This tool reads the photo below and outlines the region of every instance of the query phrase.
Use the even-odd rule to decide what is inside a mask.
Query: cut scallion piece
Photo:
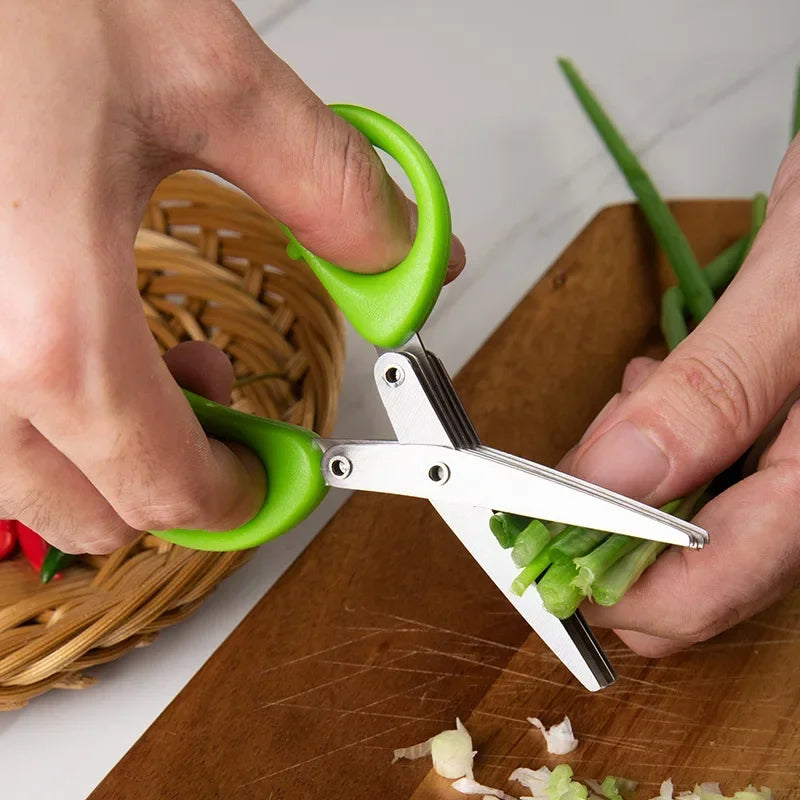
[[[513,547],[516,540],[520,533],[527,527],[531,520],[517,515],[503,512],[496,512],[490,519],[489,526],[501,546],[506,549]]]
[[[612,566],[592,584],[592,594],[594,601],[600,605],[607,606],[615,605],[637,580],[647,568],[653,564],[658,556],[668,545],[662,542],[655,542],[643,540],[631,551]]]
[[[593,583],[621,558],[634,549],[641,540],[636,538],[620,534],[615,534],[608,537],[605,541],[592,551],[584,556],[575,559],[574,564],[577,569],[577,574],[573,581],[574,585],[587,596],[591,596]]]
[[[532,520],[524,530],[518,535],[514,544],[511,556],[515,565],[521,568],[526,566],[550,544],[550,533],[547,527],[540,520]]]
[[[511,587],[511,591],[518,596],[522,596],[525,592],[551,564],[549,552],[548,548],[535,557],[531,563],[522,570],[512,583]]]
[[[550,550],[551,560],[555,564],[571,563],[574,558],[587,554],[608,537],[608,533],[592,529],[588,529],[576,526],[568,526],[553,544]]]
[[[574,581],[577,576],[577,569],[571,561],[565,563],[552,565],[537,584],[537,588],[546,609],[552,614],[560,619],[565,619],[573,614],[586,596],[579,588],[574,585]]]

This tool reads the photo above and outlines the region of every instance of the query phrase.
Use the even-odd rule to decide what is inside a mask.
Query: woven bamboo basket
[[[341,385],[344,354],[344,329],[340,313],[305,264],[289,261],[285,251],[286,238],[276,223],[251,199],[199,173],[185,172],[168,177],[155,191],[139,231],[135,247],[139,287],[145,315],[162,351],[185,340],[207,340],[225,350],[233,363],[236,379],[232,405],[239,410],[302,425],[325,435],[332,430]],[[85,556],[49,585],[41,585],[34,571],[21,556],[0,562],[0,710],[14,709],[52,688],[83,689],[95,681],[85,670],[120,657],[133,648],[148,645],[162,628],[178,623],[194,612],[217,585],[249,559],[253,552],[207,553],[175,546],[146,533],[131,544],[107,556]]]

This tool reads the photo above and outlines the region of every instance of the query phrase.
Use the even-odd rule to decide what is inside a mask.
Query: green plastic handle
[[[285,226],[291,242],[286,250],[291,258],[305,260],[359,334],[375,345],[388,349],[400,347],[421,328],[433,309],[445,279],[451,247],[451,217],[446,192],[434,165],[419,143],[407,132],[393,121],[372,110],[352,105],[331,105],[332,109],[365,135],[373,145],[383,150],[397,161],[410,179],[419,211],[418,231],[410,252],[402,262],[386,272],[370,275],[357,274],[334,265],[315,255],[301,245]]]
[[[450,211],[445,191],[435,167],[420,145],[400,126],[376,112],[356,106],[336,105],[331,108],[364,134],[370,142],[396,159],[411,180],[419,211],[418,231],[410,252],[400,264],[386,272],[374,275],[355,274],[327,262],[304,248],[284,227],[291,240],[287,250],[292,258],[304,258],[359,333],[375,345],[386,348],[400,347],[423,325],[435,305],[443,284],[450,255],[451,237]],[[169,542],[199,550],[228,551],[252,548],[291,529],[304,520],[324,498],[328,488],[321,475],[322,450],[313,443],[317,435],[307,429],[238,412],[186,391],[186,395],[203,428],[213,437],[240,442],[258,454],[268,474],[267,496],[256,517],[235,530],[220,532],[180,529],[152,532]]]
[[[328,488],[322,477],[321,468],[322,450],[314,444],[316,434],[304,428],[242,413],[186,391],[191,407],[205,430],[217,438],[240,442],[254,451],[262,461],[268,476],[267,494],[263,505],[254,518],[236,529],[220,532],[181,529],[153,532],[157,536],[173,543],[199,550],[216,551],[233,551],[254,547],[293,528],[305,519],[323,499]]]

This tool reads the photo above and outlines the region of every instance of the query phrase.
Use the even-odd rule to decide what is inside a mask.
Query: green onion
[[[528,526],[530,520],[524,517],[518,515],[501,512],[496,512],[490,519],[489,525],[492,532],[495,536],[503,549],[508,549],[512,547],[520,533]]]
[[[693,317],[698,321],[704,317],[714,304],[714,298],[685,235],[636,156],[619,133],[597,99],[569,60],[559,59],[558,63],[586,113],[628,182],[654,234],[678,278],[679,284]]]
[[[748,235],[737,240],[720,253],[706,265],[703,271],[707,281],[712,291],[718,292],[729,284],[742,264],[747,248]]]
[[[731,281],[740,267],[749,248],[750,233],[735,241],[721,252],[703,268],[703,273],[712,291],[719,294]],[[662,296],[661,317],[661,329],[669,349],[673,349],[689,334],[685,317],[686,303],[679,286],[674,286],[667,289]]]
[[[545,607],[551,614],[562,620],[574,614],[586,594],[573,584],[578,573],[574,563],[568,562],[560,564],[553,564],[536,585]]]
[[[551,564],[549,547],[534,558],[532,562],[522,570],[512,583],[511,587],[511,591],[518,596],[522,596],[525,592]]]
[[[600,788],[604,796],[610,800],[624,800],[624,795],[634,793],[638,782],[628,779],[608,775],[603,781]]]
[[[743,260],[748,255],[758,233],[765,220],[767,205],[767,197],[763,193],[759,193],[754,196],[752,203],[751,210],[750,228],[747,238]]]
[[[597,530],[584,528],[577,526],[567,526],[550,549],[550,554],[553,564],[570,563],[575,558],[586,554],[599,545],[602,541],[608,537],[608,533]]]
[[[526,589],[530,587],[551,564],[551,552],[554,546],[557,546],[566,533],[569,526],[549,522],[545,525],[553,536],[551,542],[541,551],[533,559],[518,575],[512,583],[510,591],[522,597]]]
[[[643,540],[621,534],[614,534],[607,538],[602,544],[586,555],[574,560],[574,564],[577,569],[577,575],[573,581],[574,586],[587,596],[591,595],[593,582],[603,574],[617,561],[637,546]]]
[[[601,790],[604,796],[610,800],[624,800],[617,786],[617,781],[615,777],[611,776],[607,776],[601,784]]]
[[[672,350],[688,336],[688,326],[684,315],[683,300],[683,294],[678,286],[674,286],[667,289],[662,296],[661,315],[660,322],[662,333],[669,349]]]
[[[592,595],[595,602],[603,606],[610,606],[616,604],[647,568],[653,564],[658,556],[669,544],[644,540],[630,552],[618,561],[594,582],[592,588]]]
[[[574,559],[574,564],[577,570],[577,575],[573,581],[574,586],[587,596],[591,596],[594,582],[618,561],[633,550],[643,540],[620,534],[613,534],[595,549],[581,557]],[[676,512],[681,507],[682,500],[676,500],[662,506],[661,510],[669,514]]]
[[[551,798],[559,798],[559,800],[585,800],[588,796],[588,791],[586,787],[579,783],[571,780],[573,776],[573,769],[567,764],[559,764],[551,772],[546,788],[547,796]]]
[[[517,536],[512,552],[512,559],[515,565],[521,568],[526,566],[549,545],[551,539],[549,529],[540,520],[532,520],[524,530]]]
[[[798,68],[796,75],[795,90],[794,103],[792,119],[792,126],[791,130],[792,134],[792,140],[800,131],[800,68]]]

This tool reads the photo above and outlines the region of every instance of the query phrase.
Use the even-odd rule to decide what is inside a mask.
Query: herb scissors
[[[393,269],[376,275],[354,274],[321,259],[304,248],[287,229],[289,256],[306,261],[356,330],[378,349],[373,378],[398,440],[389,441],[321,439],[305,428],[244,414],[186,391],[193,411],[209,435],[245,443],[260,457],[268,475],[268,493],[256,517],[240,527],[226,532],[175,529],[156,534],[176,544],[203,550],[227,551],[254,547],[293,528],[310,514],[331,487],[404,495],[427,499],[510,602],[578,680],[591,691],[606,687],[617,678],[611,665],[579,612],[563,622],[545,610],[536,590],[518,596],[509,590],[518,570],[490,532],[489,521],[495,510],[695,548],[702,547],[709,538],[703,529],[655,509],[557,471],[483,445],[440,359],[425,348],[418,334],[431,312],[443,285],[449,257],[451,232],[449,204],[440,177],[425,151],[403,128],[375,111],[351,105],[336,105],[331,108],[399,163],[411,181],[419,211],[418,233],[407,257]]]

